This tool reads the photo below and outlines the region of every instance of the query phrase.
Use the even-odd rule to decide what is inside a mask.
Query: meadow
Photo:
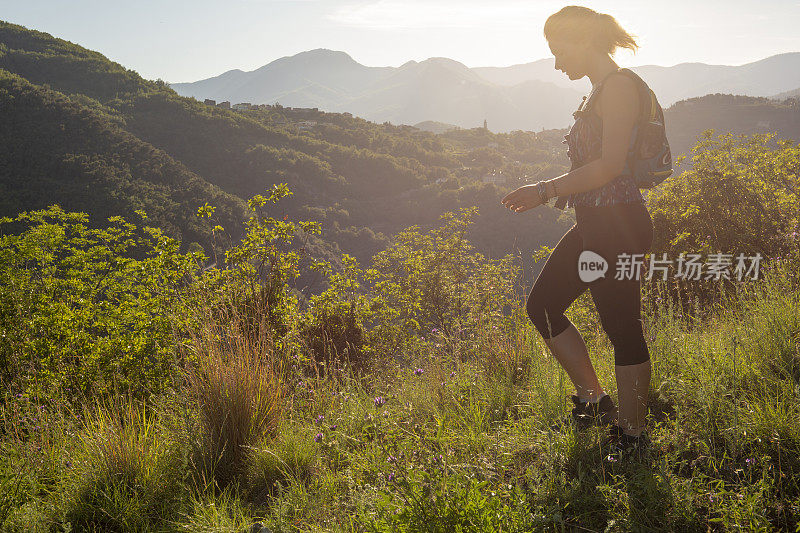
[[[520,275],[512,257],[492,261],[473,251],[465,236],[475,210],[444,214],[442,227],[423,234],[410,227],[366,269],[345,256],[343,273],[306,259],[296,239],[321,229],[314,223],[269,218],[269,207],[291,192],[276,186],[269,195],[252,198],[248,237],[225,253],[224,268],[209,268],[201,252],[180,253],[178,244],[154,229],[115,218],[105,230],[88,229],[85,216],[54,208],[2,221],[28,229],[3,236],[3,364],[5,387],[0,442],[0,523],[3,531],[670,531],[798,530],[800,454],[800,260],[796,233],[783,256],[762,267],[760,279],[698,283],[695,296],[670,290],[670,280],[643,284],[643,320],[653,363],[648,429],[652,443],[645,456],[620,460],[604,455],[599,445],[605,430],[550,429],[566,413],[571,384],[532,327],[513,281]],[[613,350],[600,325],[587,290],[567,313],[584,334],[601,381],[615,398]],[[301,309],[288,281],[306,267],[328,276],[330,288]],[[197,216],[210,219],[215,208],[205,205]],[[700,300],[701,284],[715,296]]]

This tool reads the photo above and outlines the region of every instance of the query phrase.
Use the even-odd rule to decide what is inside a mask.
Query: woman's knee
[[[628,320],[616,318],[618,319],[602,321],[603,327],[614,349],[615,361],[615,366],[624,366],[640,364],[645,362],[650,359],[649,351],[644,337],[642,325],[640,320],[633,318]]]
[[[527,299],[526,310],[531,321],[543,338],[552,338],[565,330],[569,325],[568,319],[564,316],[563,311],[556,310],[552,307],[547,305],[548,302],[533,290]]]

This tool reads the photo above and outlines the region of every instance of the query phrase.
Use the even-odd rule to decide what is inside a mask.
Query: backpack
[[[654,93],[638,75],[626,68],[620,68],[617,72],[627,75],[637,82],[641,107],[639,120],[634,124],[633,133],[624,170],[620,175],[633,175],[636,185],[641,189],[650,189],[660,184],[673,173],[671,151],[666,135],[663,111]],[[597,115],[588,115],[588,110],[608,77],[607,75],[588,100],[584,99],[579,108],[574,114],[577,118],[581,114],[598,119]],[[566,196],[558,199],[556,206],[562,209],[566,202]]]

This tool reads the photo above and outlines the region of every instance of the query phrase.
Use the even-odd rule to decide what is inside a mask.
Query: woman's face
[[[586,76],[585,62],[587,54],[587,48],[581,43],[569,40],[555,39],[548,42],[550,49],[554,56],[555,60],[555,69],[563,71],[571,80],[576,80]]]

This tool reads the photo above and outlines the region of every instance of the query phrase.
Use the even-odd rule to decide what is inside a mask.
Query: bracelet
[[[541,181],[536,184],[538,195],[539,193],[540,200],[542,204],[546,204],[549,199],[547,195],[546,186],[546,182]]]

